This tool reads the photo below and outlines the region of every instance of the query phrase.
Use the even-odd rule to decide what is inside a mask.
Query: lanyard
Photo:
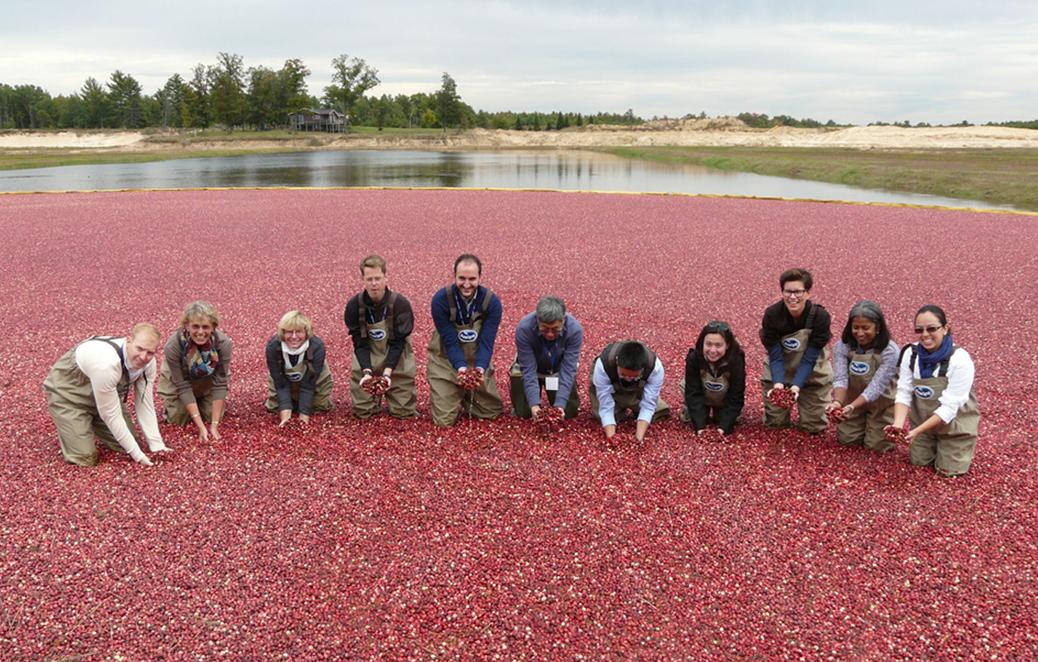
[[[549,368],[549,373],[557,373],[558,365],[561,361],[562,352],[560,350],[561,341],[561,336],[550,343],[541,339],[541,347],[543,355]]]
[[[368,324],[376,324],[385,320],[388,314],[388,305],[385,305],[385,299],[382,303],[381,316],[377,319],[375,319],[375,312],[372,307],[366,305],[366,315]]]
[[[479,289],[476,290],[471,302],[466,303],[455,285],[453,289],[459,318],[458,321],[461,325],[466,325],[471,323],[479,295]]]

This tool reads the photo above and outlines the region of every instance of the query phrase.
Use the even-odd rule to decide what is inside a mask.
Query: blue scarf
[[[937,366],[946,359],[950,357],[955,350],[952,340],[951,334],[947,333],[940,346],[932,353],[927,350],[920,344],[917,346],[918,352],[920,375],[921,378],[931,378]]]

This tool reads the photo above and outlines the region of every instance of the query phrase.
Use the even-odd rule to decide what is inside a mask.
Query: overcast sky
[[[214,64],[219,51],[241,54],[246,66],[280,67],[287,58],[301,58],[312,71],[308,89],[318,97],[329,80],[330,59],[341,53],[362,57],[378,70],[382,83],[372,92],[393,94],[435,91],[445,70],[455,78],[461,98],[477,109],[591,112],[632,110],[645,117],[705,112],[713,116],[748,111],[864,124],[871,121],[984,122],[1038,117],[1038,2],[1027,0],[870,1],[808,0],[797,2],[671,0],[615,2],[610,0],[381,2],[255,0],[239,3],[185,0],[157,3],[116,0],[108,2],[4,0],[0,15],[0,83],[37,84],[53,94],[76,92],[90,75],[104,82],[116,68],[133,75],[150,95],[174,72],[186,77],[196,63]]]

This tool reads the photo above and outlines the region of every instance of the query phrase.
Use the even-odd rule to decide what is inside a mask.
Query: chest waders
[[[447,355],[438,331],[434,329],[428,348],[428,361],[427,374],[430,386],[430,396],[433,421],[440,426],[450,426],[456,421],[460,408],[466,409],[471,417],[486,419],[494,419],[502,413],[503,403],[494,378],[493,364],[489,365],[483,374],[483,382],[479,388],[470,392],[463,389],[457,384],[455,371]],[[449,318],[457,333],[460,346],[469,369],[474,369],[478,347],[478,341],[493,292],[487,287],[480,309],[473,311],[469,323],[461,323],[452,286],[446,286],[450,314]]]
[[[703,393],[703,403],[706,410],[706,423],[710,424],[715,422],[718,410],[724,406],[725,399],[730,387],[729,373],[724,365],[719,368],[715,373],[706,367],[699,370]],[[683,395],[683,400],[680,417],[683,422],[691,422],[691,418],[684,402],[686,391],[686,382],[683,378],[678,385]]]
[[[655,367],[657,357],[655,353],[642,343],[638,343],[649,356],[648,365],[644,367],[636,382],[632,384],[624,384],[620,378],[616,360],[621,345],[632,341],[625,340],[612,343],[605,348],[598,357],[613,386],[614,416],[617,422],[634,419],[638,416],[646,384]],[[589,390],[592,414],[596,421],[601,422],[600,405],[594,381],[594,366],[597,361],[592,362]],[[662,398],[658,398],[656,407],[651,422],[655,422],[669,417],[670,407]]]
[[[923,466],[933,465],[939,472],[950,475],[959,475],[967,472],[974,457],[979,427],[980,409],[972,386],[967,400],[951,422],[916,437],[909,448],[912,464]],[[950,357],[937,366],[931,378],[914,378],[912,403],[909,413],[909,419],[913,428],[919,425],[936,412],[940,405],[939,399],[948,385],[947,373]],[[912,343],[911,348],[910,369],[914,372],[917,359],[917,347]]]
[[[93,437],[98,437],[107,448],[117,452],[125,452],[101,418],[90,380],[77,365],[75,355],[78,345],[64,354],[52,367],[43,383],[47,397],[48,409],[57,429],[61,452],[66,461],[81,466],[95,466],[98,461],[98,454]],[[126,403],[130,385],[128,372],[123,361],[123,350],[114,341],[117,337],[97,336],[82,342],[103,342],[111,346],[119,357],[122,374],[117,386],[123,418],[135,440],[140,443]],[[149,386],[143,372],[134,385],[135,389],[145,389]]]
[[[522,369],[517,355],[513,363],[509,374],[510,380],[510,393],[513,410],[515,415],[520,418],[532,418],[531,404],[527,401]],[[557,389],[547,390],[546,379],[551,378],[560,379],[559,366],[562,360],[562,354],[561,349],[559,355],[550,359],[551,371],[547,373],[537,372],[538,388],[543,388],[547,397],[549,406],[564,406],[556,403]],[[576,383],[574,383],[564,407],[564,415],[567,420],[573,418],[578,414],[579,404],[579,397]],[[555,341],[561,344],[561,340]]]
[[[391,387],[378,401],[358,385],[364,374],[355,352],[352,359],[350,392],[354,417],[365,419],[382,412],[381,398],[385,399],[389,415],[403,419],[415,417],[417,400],[415,379],[417,370],[415,357],[410,336],[405,339],[404,348],[390,377]],[[397,292],[390,292],[385,302],[383,319],[373,323],[369,321],[369,310],[364,301],[363,293],[356,295],[361,338],[367,338],[373,378],[382,376],[388,354],[390,340],[396,339],[395,309],[398,297]]]
[[[893,404],[896,393],[897,379],[896,374],[883,393],[874,401],[853,410],[850,416],[837,425],[837,438],[840,443],[846,445],[862,445],[881,454],[890,450],[895,446],[884,438],[883,428],[893,422]],[[847,404],[851,403],[868,387],[882,363],[882,353],[873,351],[849,352],[847,369],[848,377],[847,394],[845,400]]]
[[[170,424],[183,426],[192,423],[192,419],[172,380],[172,375],[168,364],[165,359],[162,365],[158,387],[158,394],[164,399],[163,418]],[[212,422],[213,397],[212,392],[212,374],[193,379],[190,376],[190,370],[186,363],[187,357],[182,354],[180,358],[182,375],[189,381],[193,397],[203,421],[208,423]],[[219,331],[214,330],[211,340],[213,347],[217,347],[220,341],[218,335]],[[225,360],[221,354],[220,361]],[[223,416],[227,416],[225,408]]]
[[[823,348],[816,361],[809,376],[800,390],[796,405],[799,414],[798,429],[811,434],[819,434],[827,428],[825,408],[830,399],[832,384],[832,369],[829,359],[828,348]],[[796,372],[807,349],[817,308],[813,306],[807,318],[805,327],[782,337],[781,342],[785,372],[782,383],[787,389],[791,385]],[[775,406],[767,397],[767,393],[775,383],[772,378],[770,364],[766,355],[761,379],[764,405],[764,423],[769,427],[789,427],[791,423],[791,410]]]
[[[313,348],[309,347],[294,366],[287,366],[282,359],[281,366],[283,371],[290,384],[292,407],[294,412],[299,411],[301,389],[303,380],[313,369]],[[323,368],[314,385],[314,395],[311,408],[313,413],[332,410],[331,398],[333,386],[333,379],[327,359]],[[266,409],[271,412],[278,412],[279,406],[276,387],[272,377],[268,375],[267,399],[264,404]]]

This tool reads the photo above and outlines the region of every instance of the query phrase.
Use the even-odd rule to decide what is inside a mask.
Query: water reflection
[[[634,160],[591,152],[539,151],[468,152],[374,151],[342,151],[268,154],[176,160],[137,164],[103,164],[0,172],[0,191],[94,190],[136,188],[251,187],[426,187],[537,188],[580,190],[692,193],[984,207],[996,207],[985,203],[923,195],[863,189],[841,185],[716,170],[700,166]]]

